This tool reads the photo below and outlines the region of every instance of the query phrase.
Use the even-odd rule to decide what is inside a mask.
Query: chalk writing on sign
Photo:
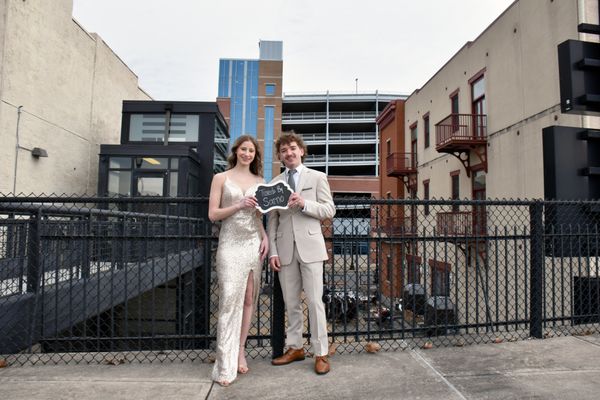
[[[288,209],[287,205],[289,198],[293,192],[288,184],[282,180],[277,182],[268,184],[262,184],[258,186],[255,194],[258,204],[257,208],[263,213],[268,212],[273,209]]]

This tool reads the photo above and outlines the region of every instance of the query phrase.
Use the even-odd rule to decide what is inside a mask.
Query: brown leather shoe
[[[281,365],[285,365],[295,361],[301,361],[305,359],[305,353],[303,348],[297,349],[289,348],[285,354],[279,357],[274,359],[271,361],[272,365],[276,365],[277,366]]]
[[[328,358],[328,356],[316,356],[315,359],[315,372],[320,375],[327,374],[330,370],[330,364]]]

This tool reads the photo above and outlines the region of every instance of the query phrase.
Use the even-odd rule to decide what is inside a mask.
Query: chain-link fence
[[[599,244],[600,203],[594,202],[483,201],[336,199],[336,217],[321,224],[331,258],[324,265],[324,294],[332,352],[370,351],[374,349],[401,349],[419,346],[461,346],[469,343],[492,342],[596,332],[600,321],[600,285]],[[0,356],[10,363],[162,361],[177,360],[210,360],[214,354],[218,297],[214,258],[218,240],[218,225],[205,220],[207,199],[182,198],[9,197],[0,197]],[[264,267],[259,301],[247,346],[249,357],[268,357],[280,350],[283,338],[282,304],[273,274]],[[311,336],[306,323],[307,346]]]

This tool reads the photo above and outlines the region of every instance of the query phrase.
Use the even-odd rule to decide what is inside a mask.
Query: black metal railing
[[[336,198],[337,216],[321,224],[331,258],[324,265],[324,295],[331,343],[337,352],[363,351],[369,342],[379,342],[385,350],[421,346],[428,342],[439,346],[596,332],[600,324],[600,218],[598,202],[394,200]],[[101,362],[119,355],[130,361],[208,359],[213,355],[216,332],[218,293],[214,261],[219,225],[205,220],[207,199],[60,197],[0,197],[0,356],[11,363],[40,362]],[[276,278],[265,266],[262,276],[262,286],[247,348],[251,357],[269,357],[283,346],[283,310]],[[305,339],[310,342],[308,327]]]

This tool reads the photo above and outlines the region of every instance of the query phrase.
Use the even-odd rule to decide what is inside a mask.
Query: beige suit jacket
[[[295,242],[300,259],[305,263],[309,263],[327,260],[328,256],[321,228],[321,220],[332,218],[335,214],[335,208],[326,175],[322,172],[310,169],[305,167],[300,175],[296,190],[306,202],[304,211],[298,208],[283,210],[277,209],[270,212],[267,225],[267,230],[270,243],[270,256],[278,255],[282,265],[291,264]],[[285,172],[273,179],[272,182],[285,181]]]

